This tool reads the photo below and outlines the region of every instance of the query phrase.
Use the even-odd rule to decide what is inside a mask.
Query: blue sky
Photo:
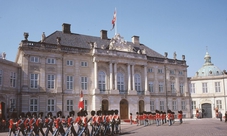
[[[156,51],[164,55],[164,52],[168,52],[168,57],[173,59],[173,53],[177,52],[177,59],[181,60],[183,55],[185,55],[188,66],[188,76],[190,77],[195,75],[196,71],[200,69],[204,63],[204,58],[206,51],[206,47],[208,47],[208,51],[212,58],[212,63],[213,63],[222,70],[227,69],[226,63],[227,57],[226,53],[227,51],[227,0],[117,0],[113,1],[105,0],[50,0],[39,0],[35,1],[25,0],[2,0],[0,3],[0,52],[6,52],[8,60],[14,61],[17,53],[19,43],[23,38],[23,32],[29,32],[29,40],[34,41],[39,41],[43,31],[47,36],[57,30],[62,30],[62,24],[67,23],[71,24],[71,32],[76,33],[95,36],[100,36],[100,30],[108,30],[108,37],[110,38],[114,36],[114,31],[110,31],[113,14],[115,7],[117,10],[117,31],[127,41],[131,41],[131,36],[136,35],[140,37],[140,43],[142,43]]]

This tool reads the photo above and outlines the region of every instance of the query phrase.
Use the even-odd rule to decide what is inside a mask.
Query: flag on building
[[[83,96],[83,92],[81,90],[80,98],[80,102],[79,100],[78,106],[79,110],[80,110],[84,109],[84,105]]]
[[[113,26],[111,30],[114,29],[116,20],[116,9],[115,9],[112,21],[112,24]]]

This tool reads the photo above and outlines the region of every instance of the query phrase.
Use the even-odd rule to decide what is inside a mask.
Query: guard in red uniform
[[[136,112],[136,117],[137,127],[139,124],[139,114],[140,113]]]
[[[49,132],[50,131],[53,135],[53,128],[52,130],[53,123],[52,112],[50,112],[47,114],[47,118],[49,119],[45,119],[45,123],[47,128],[45,132],[45,136],[48,136]],[[49,122],[46,122],[47,121]]]
[[[178,111],[178,118],[181,125],[182,123],[182,118],[183,114],[182,116],[182,111]]]
[[[16,117],[17,117],[16,113],[12,113],[12,114],[9,121],[9,132],[8,136],[11,136],[12,131],[14,135],[16,135],[15,130],[16,132]]]
[[[69,114],[69,116],[67,120],[67,129],[65,133],[65,136],[68,136],[70,131],[71,131],[71,134],[72,132],[74,136],[76,135],[76,132],[73,125],[74,120],[73,122],[73,116],[74,118],[75,112],[74,111],[70,111]]]
[[[16,125],[17,129],[17,136],[21,135],[20,134],[21,131],[23,135],[25,135],[24,128],[24,120],[25,114],[23,113],[22,112],[19,116],[19,120],[18,120]]]
[[[30,120],[31,116],[31,113],[29,112],[26,113],[26,118],[24,122],[24,130],[26,136],[30,130],[29,125]]]
[[[120,118],[118,114],[118,110],[115,110],[114,114],[115,113],[114,117],[115,121],[115,133],[118,134],[119,134],[119,126],[121,123],[121,122]]]
[[[38,115],[38,117],[36,121],[37,130],[37,134],[39,134],[40,131],[42,135],[45,136],[45,134],[43,130],[43,127],[44,123],[42,118],[43,114],[43,112],[40,112]]]
[[[172,124],[172,116],[171,112],[172,114],[171,110],[168,110],[167,113],[167,117],[169,122],[169,126],[173,125]]]
[[[159,126],[160,124],[159,125],[160,119],[160,115],[158,110],[156,110],[156,125]]]
[[[29,122],[30,133],[28,134],[29,136],[33,135],[33,131],[37,134],[35,135],[39,135],[37,133],[37,127],[35,123],[36,123],[36,118],[37,114],[35,111],[32,115],[32,117]]]

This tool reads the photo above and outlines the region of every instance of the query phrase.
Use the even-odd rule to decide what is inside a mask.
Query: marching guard
[[[16,136],[19,136],[21,131],[23,135],[24,136],[25,136],[24,127],[25,129],[24,124],[24,118],[25,114],[23,113],[22,112],[19,116],[19,120],[17,122],[17,126],[16,124],[17,128],[17,132]]]
[[[38,117],[36,121],[37,131],[38,136],[40,131],[42,135],[45,136],[45,134],[43,130],[44,123],[43,122],[42,115],[43,117],[43,112],[40,112],[38,115]]]

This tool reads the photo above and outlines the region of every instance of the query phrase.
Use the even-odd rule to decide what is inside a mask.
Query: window
[[[67,81],[67,88],[68,90],[72,90],[73,88],[73,76],[67,76],[66,83]]]
[[[10,111],[14,111],[16,108],[16,100],[14,99],[10,99]]]
[[[72,66],[73,65],[73,61],[71,60],[67,60],[66,64],[67,62],[67,66]]]
[[[38,87],[38,74],[30,74],[30,87],[33,89],[37,89]]]
[[[84,100],[84,110],[87,110],[88,104],[87,100]]]
[[[191,83],[190,90],[191,88],[191,93],[195,93],[195,83]]]
[[[160,110],[163,111],[164,111],[164,101],[160,101]]]
[[[148,68],[148,72],[151,73],[152,72],[152,68]]]
[[[100,91],[105,91],[106,87],[105,89],[106,85],[106,81],[105,77],[106,77],[104,72],[102,71],[100,71],[98,77],[98,82]]]
[[[2,85],[3,79],[3,72],[4,71],[0,70],[0,85]]]
[[[159,85],[159,92],[164,92],[163,87],[163,83],[160,82]]]
[[[87,77],[81,77],[81,86],[82,90],[87,90],[87,83],[88,85]]]
[[[66,108],[67,106],[67,111],[72,111],[73,109],[73,100],[67,100],[67,104]]]
[[[118,73],[117,76],[117,88],[119,91],[123,91],[124,89],[124,75],[122,73]]]
[[[154,91],[154,89],[153,82],[149,82],[149,92],[153,93]]]
[[[53,58],[47,58],[47,63],[50,64],[55,64],[55,59]]]
[[[207,87],[207,83],[202,83],[203,94],[204,93],[208,93]]]
[[[181,71],[179,71],[179,75],[183,75],[183,72]]]
[[[220,82],[215,82],[215,92],[220,92],[221,91],[220,88]]]
[[[38,63],[39,61],[39,57],[31,56],[30,59],[31,63],[32,62]]]
[[[16,87],[16,73],[15,72],[11,72],[10,75],[10,86],[12,87]]]
[[[37,112],[38,110],[38,100],[36,99],[30,99],[30,112]]]
[[[162,69],[158,69],[158,73],[163,73]]]
[[[141,78],[139,74],[135,74],[135,87],[136,91],[141,91]]]
[[[222,101],[220,100],[216,100],[216,105],[218,109],[222,109]]]
[[[54,110],[54,106],[55,104],[54,99],[48,99],[47,108],[48,113],[49,112],[53,112]]]
[[[181,101],[181,108],[182,110],[186,110],[186,105],[185,101]]]
[[[47,88],[50,89],[54,89],[55,85],[55,75],[48,75],[47,84]]]
[[[173,100],[175,101],[172,101],[172,110],[177,110],[177,101]]]
[[[154,111],[155,110],[155,106],[154,101],[150,101],[150,111]]]
[[[81,66],[83,67],[87,67],[88,66],[87,62],[81,62]]]
[[[196,101],[192,101],[192,107],[190,108],[195,109],[196,109]]]
[[[180,83],[180,93],[183,94],[184,92],[184,84],[182,83]]]
[[[172,93],[176,93],[175,90],[175,83],[173,82],[171,82],[171,91]]]
[[[175,74],[175,71],[174,70],[170,70],[170,74],[173,75]]]

